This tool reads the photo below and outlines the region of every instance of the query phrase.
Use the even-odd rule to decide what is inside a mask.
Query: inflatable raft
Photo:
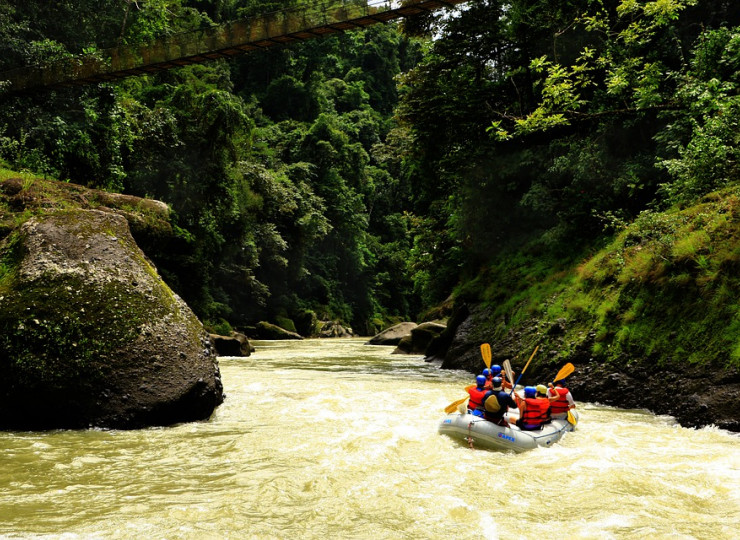
[[[470,444],[472,448],[485,448],[499,450],[511,450],[517,452],[521,452],[540,447],[548,447],[558,442],[567,432],[574,431],[575,426],[564,419],[555,419],[543,426],[541,430],[529,431],[524,431],[513,425],[502,427],[471,414],[463,413],[453,413],[444,418],[439,425],[439,433]],[[573,414],[577,424],[578,416],[574,409]],[[516,417],[512,415],[511,422],[515,421]]]

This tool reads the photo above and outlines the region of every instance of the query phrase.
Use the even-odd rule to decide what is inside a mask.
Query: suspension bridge
[[[345,0],[284,10],[161,38],[147,44],[124,46],[101,50],[95,54],[68,58],[45,65],[22,67],[0,73],[0,94],[28,91],[43,88],[78,86],[114,81],[131,76],[151,74],[161,71],[222,58],[230,58],[250,52],[321,37],[431,12],[444,8],[452,8],[467,0],[460,0],[352,1]]]

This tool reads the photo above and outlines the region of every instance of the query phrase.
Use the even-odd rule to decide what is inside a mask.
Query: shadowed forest
[[[158,199],[171,206],[178,240],[145,248],[170,286],[181,295],[210,329],[222,334],[266,320],[310,336],[316,320],[338,320],[366,336],[399,321],[445,318],[457,301],[489,305],[491,320],[509,326],[537,317],[598,321],[591,347],[597,355],[613,349],[630,352],[637,342],[659,356],[677,351],[695,363],[704,352],[733,364],[740,359],[736,276],[740,263],[737,225],[740,100],[740,5],[732,0],[472,0],[454,10],[161,73],[93,86],[13,94],[0,88],[0,157],[5,175],[25,172],[105,190]],[[0,2],[0,72],[200,28],[309,2],[246,0],[62,0]],[[689,315],[679,307],[688,291],[711,309],[688,330],[676,323]],[[690,345],[695,336],[707,336],[700,351]],[[646,324],[671,313],[665,325]]]

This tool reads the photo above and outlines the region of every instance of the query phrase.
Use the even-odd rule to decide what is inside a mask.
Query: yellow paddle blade
[[[568,422],[572,424],[574,427],[577,423],[577,421],[575,417],[571,411],[569,410],[567,414],[567,418]]]
[[[487,368],[490,368],[492,359],[492,354],[490,344],[486,343],[482,343],[480,348],[482,357]]]
[[[569,376],[575,369],[572,363],[566,363],[560,370],[555,377],[553,381],[558,381],[564,379]]]
[[[465,397],[450,404],[444,409],[445,413],[449,414],[457,410],[458,406],[465,402],[468,398],[468,396]]]
[[[468,396],[465,397],[450,404],[444,409],[445,413],[449,414],[456,410],[458,406],[465,402],[470,397]],[[477,386],[474,384],[465,387],[465,392],[472,388],[474,388]]]

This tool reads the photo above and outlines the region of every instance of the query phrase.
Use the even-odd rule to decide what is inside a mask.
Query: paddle
[[[562,380],[572,374],[575,368],[572,363],[567,363],[562,367],[553,380],[554,382]]]
[[[490,344],[486,343],[482,343],[480,347],[481,354],[483,358],[486,368],[490,369],[492,357],[492,354]]]
[[[507,380],[510,384],[513,380],[513,372],[510,361],[507,358],[503,363],[503,368],[506,375]]]
[[[571,363],[566,363],[560,370],[554,378],[554,382],[562,380],[572,374],[575,368]],[[577,420],[569,409],[567,413],[567,418],[568,422],[574,426],[577,424]]]
[[[458,406],[467,400],[470,396],[467,396],[450,404],[444,409],[445,413],[449,414],[456,410],[457,410]],[[465,390],[476,387],[474,383],[473,385],[469,385],[465,387]]]
[[[454,402],[453,402],[447,406],[444,410],[446,414],[449,414],[453,412],[458,409],[458,407],[468,399],[469,399],[469,395],[468,397],[463,398]]]
[[[481,354],[485,363],[487,368],[491,369],[490,368],[492,357],[491,349],[490,344],[486,343],[482,343],[480,347]],[[470,398],[467,395],[466,397],[451,403],[444,409],[445,413],[449,414],[456,410],[458,406]],[[465,389],[471,388],[477,385],[468,385]]]
[[[533,352],[525,366],[514,384],[510,393],[510,397],[513,394],[516,387],[531,361],[539,348],[539,344]]]

